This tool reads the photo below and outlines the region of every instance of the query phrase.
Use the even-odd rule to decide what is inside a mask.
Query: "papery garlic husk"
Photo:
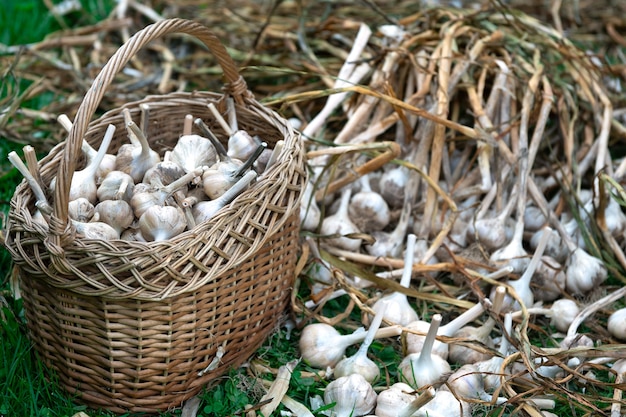
[[[436,393],[435,397],[427,404],[416,412],[412,417],[470,417],[472,414],[472,407],[470,403],[463,401],[459,401],[451,392],[439,389]]]
[[[324,401],[326,405],[335,403],[330,416],[343,417],[348,417],[365,416],[373,410],[376,404],[377,394],[369,383],[360,374],[352,374],[352,375],[341,377],[329,383],[324,392]]]
[[[471,348],[453,343],[450,343],[448,347],[448,358],[449,362],[464,365],[487,360],[494,355],[490,353],[484,352],[480,352]],[[454,334],[454,337],[464,339],[476,341],[481,343],[487,347],[493,349],[495,346],[488,332],[484,335],[482,327],[474,328],[476,327],[467,326],[462,328]]]
[[[144,243],[148,241],[142,236],[141,232],[138,227],[130,227],[125,230],[121,233],[120,239],[127,241],[136,242],[142,242]]]
[[[247,132],[243,130],[238,130],[231,135],[228,140],[227,155],[231,158],[242,160],[248,159],[255,151],[261,141],[257,137],[253,137]]]
[[[545,229],[545,228],[536,231],[532,236],[529,242],[531,250],[536,249],[543,233],[550,233],[550,238],[547,243],[544,253],[544,255],[548,256],[556,260],[560,264],[564,263],[567,260],[569,253],[567,246],[563,242],[561,237],[557,231],[553,229]]]
[[[89,222],[92,218],[94,214],[94,206],[87,198],[81,197],[80,198],[73,200],[68,203],[68,215],[70,218],[79,222]]]
[[[141,216],[138,221],[138,225],[142,235],[147,241],[160,241],[167,240],[181,233],[186,229],[187,225],[183,211],[179,207],[169,206],[163,206],[153,205],[146,210]]]
[[[569,294],[574,295],[579,295],[584,294],[597,287],[607,279],[607,270],[601,260],[592,256],[580,248],[576,248],[571,254],[567,264],[566,275],[566,287]]]
[[[102,180],[97,190],[97,198],[99,201],[110,200],[125,200],[129,203],[134,191],[135,184],[132,178],[129,174],[120,171],[112,170]]]
[[[186,172],[183,168],[173,161],[161,161],[147,170],[143,178],[142,182],[156,186],[167,185],[182,177]]]
[[[203,166],[212,166],[218,161],[216,150],[210,140],[198,135],[193,134],[191,135],[184,135],[180,137],[177,143],[172,150],[169,157],[170,161],[175,163],[181,167],[185,172],[192,172],[197,168]]]
[[[560,332],[567,332],[571,324],[579,313],[580,309],[575,301],[568,299],[561,299],[554,301],[551,307],[551,319],[550,324],[556,328]]]
[[[401,167],[397,167],[385,171],[379,180],[379,186],[380,194],[388,204],[390,208],[399,208],[403,206],[404,202],[404,196],[409,178],[408,169]]]
[[[132,224],[134,220],[134,214],[132,209],[126,201],[122,200],[104,200],[97,204],[94,209],[94,213],[98,215],[99,221],[106,223],[115,229],[117,233],[121,236],[122,232]]]
[[[449,376],[446,385],[441,389],[449,389],[456,397],[461,399],[480,400],[490,402],[492,401],[492,395],[487,394],[485,390],[483,379],[478,368],[472,364],[467,364],[462,366]],[[506,402],[506,398],[498,398],[496,404]]]
[[[375,415],[378,417],[396,417],[399,411],[419,396],[412,387],[405,383],[401,382],[397,382],[389,387],[388,389],[382,391],[378,394]]]
[[[626,308],[622,308],[613,312],[609,317],[607,324],[607,329],[612,336],[621,341],[626,341]]]
[[[536,301],[553,301],[563,294],[565,290],[565,286],[566,276],[562,266],[552,257],[543,255],[532,279],[533,286],[531,288]]]
[[[110,240],[119,239],[120,237],[116,230],[109,225],[103,222],[91,222],[87,223],[71,220],[72,224],[76,230],[77,234],[81,237],[86,239],[103,240]]]
[[[369,180],[367,176],[362,176],[360,182],[361,186],[361,190],[353,195],[350,201],[349,208],[349,216],[359,230],[368,233],[374,231],[379,231],[384,229],[390,222],[390,210],[388,204],[380,194],[371,190],[369,184]]]

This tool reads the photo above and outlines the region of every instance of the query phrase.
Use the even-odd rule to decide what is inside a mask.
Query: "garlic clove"
[[[183,232],[187,226],[186,220],[184,214],[180,208],[171,206],[163,206],[153,205],[146,210],[141,216],[138,221],[138,225],[142,235],[147,241],[162,241],[167,240]]]
[[[377,394],[369,383],[360,374],[354,374],[341,377],[329,383],[324,392],[324,401],[326,405],[334,404],[331,415],[338,417],[349,417],[362,416],[366,415],[373,410],[376,404]]]

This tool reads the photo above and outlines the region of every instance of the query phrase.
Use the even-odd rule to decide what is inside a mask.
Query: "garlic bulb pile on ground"
[[[224,148],[207,126],[198,118],[196,123],[209,137],[193,134],[187,121],[194,117],[187,115],[185,129],[173,148],[161,155],[151,149],[148,139],[131,118],[130,113],[126,108],[123,113],[130,143],[123,144],[114,155],[107,152],[116,128],[110,124],[97,152],[84,141],[83,150],[87,164],[84,169],[75,171],[70,185],[69,217],[79,237],[90,239],[120,239],[146,242],[167,240],[210,219],[251,184],[264,169],[254,164],[264,151],[270,152],[265,161],[271,159],[272,151],[267,149],[266,143],[242,130],[230,131],[229,149]],[[26,177],[37,199],[37,217],[44,219],[40,222],[47,227],[46,216],[51,213],[44,188],[28,171],[17,155],[12,154],[9,159]],[[72,125],[65,115],[58,119],[68,131]],[[228,126],[220,114],[216,113],[220,124]],[[54,177],[48,188],[53,191],[56,184]],[[230,119],[237,124],[233,106]],[[143,105],[142,113],[148,114],[147,105]]]

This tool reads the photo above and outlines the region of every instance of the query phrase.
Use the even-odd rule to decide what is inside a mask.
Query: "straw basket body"
[[[34,196],[25,182],[18,186],[12,200],[7,231],[7,245],[19,275],[30,334],[40,356],[57,372],[62,385],[84,403],[118,412],[154,412],[176,407],[232,367],[240,365],[252,355],[275,326],[288,304],[298,250],[299,200],[306,176],[300,139],[286,121],[254,100],[222,45],[203,25],[173,18],[148,27],[129,40],[108,62],[83,100],[67,140],[53,149],[38,165],[45,186],[58,175],[56,193],[50,196],[54,209],[47,229],[33,221]],[[122,108],[109,111],[96,120],[89,121],[113,77],[138,50],[151,40],[172,32],[188,33],[203,41],[217,57],[226,77],[225,94],[235,98],[239,127],[263,138],[271,148],[281,139],[286,143],[275,165],[214,218],[167,241],[148,243],[78,239],[67,219],[69,177],[82,166],[80,148],[82,137],[97,147],[109,123],[118,127],[108,153],[114,153],[127,139]],[[200,92],[151,96],[126,106],[134,120],[139,120],[141,104],[149,104],[150,114],[147,136],[151,146],[161,154],[175,145],[182,130],[186,113],[203,119],[226,145],[227,140],[207,107],[208,102],[223,108],[223,94]]]

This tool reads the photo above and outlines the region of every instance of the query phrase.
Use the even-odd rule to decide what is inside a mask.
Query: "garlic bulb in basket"
[[[87,222],[89,223],[75,221],[70,219],[70,220],[76,231],[79,236],[86,239],[107,240],[119,239],[120,237],[116,230],[109,225],[103,222]]]
[[[125,200],[105,200],[98,203],[93,210],[99,221],[106,223],[115,229],[117,233],[121,236],[122,232],[132,224],[134,220],[134,215],[131,206]]]
[[[111,171],[105,176],[97,190],[96,194],[99,201],[110,200],[117,200],[122,199],[129,202],[133,194],[135,183],[131,176],[121,171],[114,170]]]
[[[373,410],[376,404],[377,394],[369,383],[359,374],[353,374],[341,377],[329,383],[324,392],[324,401],[326,405],[335,404],[332,409],[331,416],[340,417],[349,417],[362,416],[366,415]]]
[[[221,209],[227,204],[231,202],[239,194],[248,187],[248,186],[257,176],[256,172],[252,171],[248,171],[244,176],[240,178],[237,182],[224,193],[214,200],[208,201],[203,201],[196,203],[193,207],[193,216],[197,225],[198,224],[210,220]]]
[[[201,174],[203,170],[202,168],[197,168],[197,169],[184,175],[184,176],[173,182],[165,186],[158,186],[147,191],[138,191],[139,187],[139,183],[135,188],[135,192],[131,199],[130,203],[135,213],[135,216],[139,218],[148,208],[154,205],[163,205],[168,197],[172,196],[172,193],[181,188],[186,187],[191,180]]]
[[[170,157],[170,161],[175,163],[181,167],[185,172],[190,172],[201,166],[212,166],[218,161],[217,156],[217,152],[210,140],[199,135],[192,134],[181,136],[171,152]]]
[[[144,212],[139,219],[138,224],[142,236],[149,241],[160,241],[167,240],[183,232],[187,226],[184,214],[179,207],[153,205]]]
[[[92,218],[94,214],[94,205],[87,199],[81,196],[80,198],[73,200],[68,203],[68,216],[72,219],[81,222],[89,222]]]
[[[130,121],[127,125],[127,129],[131,137],[138,141],[137,146],[134,143],[122,145],[118,151],[116,159],[116,170],[124,172],[130,175],[136,183],[142,180],[147,170],[159,162],[160,162],[160,157],[157,152],[151,149],[149,144],[146,138],[134,122]]]

